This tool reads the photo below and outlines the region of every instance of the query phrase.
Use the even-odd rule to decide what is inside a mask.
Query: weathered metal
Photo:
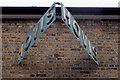
[[[24,41],[21,46],[21,50],[20,51],[18,60],[19,60],[18,64],[20,63],[24,56],[31,47],[35,42],[42,34],[56,19],[56,5],[61,5],[61,17],[63,21],[69,28],[73,33],[80,43],[85,49],[93,60],[94,60],[97,65],[98,65],[98,63],[97,52],[95,48],[85,34],[76,21],[69,11],[65,7],[62,3],[55,2],[47,11],[41,18],[36,25],[29,34],[29,35]]]

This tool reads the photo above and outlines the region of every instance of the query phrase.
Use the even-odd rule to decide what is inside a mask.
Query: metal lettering
[[[70,20],[71,22],[70,17],[70,13],[68,12],[66,16],[67,22],[68,20],[68,25],[69,27],[71,23]]]
[[[61,4],[61,11],[62,17],[61,15],[63,22],[70,28],[68,29],[72,29],[71,30],[77,38],[78,40],[79,42],[80,40],[81,45],[85,48],[88,53],[88,55],[89,53],[91,57],[96,63],[97,65],[98,63],[99,62],[95,60],[97,60],[97,53],[95,49],[90,42],[87,37],[81,29],[79,25],[77,23],[74,18],[63,4]],[[72,27],[70,23],[70,22],[72,22]]]
[[[24,46],[25,46],[25,51],[27,51],[30,45],[31,41],[31,36],[30,34],[27,38]]]
[[[21,50],[20,50],[18,59],[19,61],[21,57],[22,59],[23,53],[23,43],[21,46]]]
[[[89,50],[90,56],[92,53],[91,44],[89,40]]]
[[[44,26],[44,17],[42,17],[41,28],[41,32],[43,32]]]
[[[39,23],[38,23],[36,28],[34,28],[33,32],[34,30],[34,40],[38,39],[37,38],[38,31],[39,27]]]
[[[77,38],[79,38],[80,34],[80,30],[79,26],[76,21],[73,21],[73,30]]]
[[[94,46],[92,49],[92,50],[94,54],[95,55],[93,55],[96,61],[97,61],[98,58],[97,57],[96,50]]]
[[[54,6],[53,5],[52,9],[51,7],[47,14],[48,15],[46,16],[51,19],[47,22],[47,25],[51,23],[54,17],[54,14],[53,13],[49,13],[53,10]],[[52,18],[50,18],[50,17],[51,17]]]
[[[94,58],[96,62],[97,60],[97,58],[94,54],[93,56]]]
[[[37,25],[33,30],[34,31],[31,31],[29,35],[25,41],[23,43],[21,47],[21,52],[19,53],[19,57],[18,61],[19,60],[18,64],[20,63],[23,58],[23,57],[27,52],[30,47],[34,44],[35,40],[37,40],[37,37],[40,37],[45,30],[55,21],[56,17],[56,13],[55,9],[56,11],[55,7],[56,9],[55,4],[57,3],[54,3],[51,8],[49,8],[47,12],[44,14],[40,20],[40,21]],[[64,6],[62,3],[59,3],[60,6],[61,4],[61,12],[62,16],[61,16],[63,21],[71,30],[77,38],[78,40],[90,55],[92,58],[96,63],[97,64],[98,64],[97,57],[97,53],[95,47],[93,47],[93,46],[90,42],[87,37],[81,29],[77,22],[76,22],[74,18],[70,13]],[[39,24],[40,26],[42,28],[39,28]]]
[[[97,56],[95,47],[93,47],[92,50],[95,56]]]
[[[45,30],[54,22],[56,18],[56,14],[54,13],[56,13],[55,9],[56,11],[55,7],[56,9],[55,4],[55,2],[42,17],[33,29],[34,30],[30,31],[29,36],[26,38],[21,47],[21,52],[19,54],[18,61],[19,59],[18,64],[19,64],[23,58],[25,54],[26,54],[29,49],[34,43],[37,39],[37,37],[40,37],[44,31]],[[46,19],[47,18],[49,19]]]
[[[85,36],[82,30],[82,34],[83,44],[86,49],[86,44],[87,46],[86,42],[87,38],[86,40],[86,34]]]

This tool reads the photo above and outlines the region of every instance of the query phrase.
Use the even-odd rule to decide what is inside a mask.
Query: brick
[[[71,51],[80,51],[80,49],[71,49]]]
[[[46,77],[46,74],[36,74],[36,77]]]
[[[31,74],[30,77],[35,77],[35,74]]]
[[[3,20],[3,25],[2,29],[3,33],[1,34],[0,35],[2,35],[2,46],[2,57],[3,62],[2,63],[2,77],[5,78],[32,78],[30,79],[39,78],[68,78],[68,77],[73,79],[76,78],[118,78],[119,70],[119,66],[117,61],[119,57],[118,53],[119,37],[118,33],[118,29],[115,29],[114,25],[116,25],[120,22],[117,20],[83,20],[77,20],[78,24],[82,27],[81,28],[85,33],[91,42],[96,48],[98,53],[98,59],[100,63],[98,66],[93,62],[91,58],[85,50],[81,45],[69,28],[63,24],[61,20],[58,19],[55,23],[50,26],[39,38],[24,57],[21,64],[19,66],[17,63],[18,53],[20,49],[20,47],[22,43],[26,38],[26,37],[29,33],[29,32],[37,22],[39,20],[33,19],[35,20],[20,20],[14,19],[12,20]]]

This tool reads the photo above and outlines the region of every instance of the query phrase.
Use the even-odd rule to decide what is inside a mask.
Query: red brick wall
[[[96,47],[98,54],[99,65],[97,66],[92,60],[89,56],[88,54],[75,37],[69,28],[60,20],[55,21],[42,35],[35,43],[24,57],[24,59],[20,65],[17,64],[17,60],[21,44],[25,39],[28,35],[32,28],[37,22],[39,20],[29,20],[23,19],[25,20],[3,20],[2,29],[3,34],[2,35],[2,48],[3,46],[2,53],[2,61],[3,59],[2,68],[2,77],[5,78],[118,78],[118,70],[120,69],[118,63],[118,25],[120,25],[120,21],[118,20],[77,20],[77,21],[82,29],[85,33],[94,46]]]

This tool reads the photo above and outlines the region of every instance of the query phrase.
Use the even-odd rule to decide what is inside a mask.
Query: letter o
[[[76,21],[73,21],[73,30],[77,38],[79,38],[80,34],[80,28]],[[77,27],[77,32],[76,30]]]

